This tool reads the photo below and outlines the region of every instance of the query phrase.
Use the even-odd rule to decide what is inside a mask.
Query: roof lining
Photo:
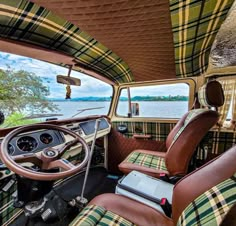
[[[37,46],[12,40],[0,38],[0,51],[15,54],[22,56],[33,58],[35,59],[44,61],[55,64],[60,66],[67,67],[67,65],[73,65],[73,70],[75,70],[93,77],[103,81],[109,84],[114,85],[114,81],[108,79],[102,75],[99,74],[93,71],[83,67],[81,63],[78,67],[78,62],[71,56],[61,53],[57,51],[51,50]]]
[[[133,81],[132,73],[128,65],[117,55],[85,32],[81,31],[78,27],[59,17],[50,11],[27,0],[19,0],[8,1],[2,0],[0,6],[0,37],[11,40],[15,40],[26,43],[67,54],[84,64],[86,67],[109,80],[112,80],[114,83],[119,84],[125,82]]]

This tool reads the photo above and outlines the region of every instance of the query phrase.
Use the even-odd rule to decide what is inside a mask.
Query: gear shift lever
[[[87,164],[85,176],[83,185],[82,189],[81,196],[77,196],[76,199],[77,200],[73,200],[69,203],[73,206],[78,205],[80,207],[84,207],[88,202],[88,200],[84,197],[84,193],[87,181],[88,176],[91,163],[91,162],[93,155],[95,145],[97,134],[99,127],[100,121],[98,118],[95,123],[95,128],[94,135],[90,152],[89,157],[88,163]]]

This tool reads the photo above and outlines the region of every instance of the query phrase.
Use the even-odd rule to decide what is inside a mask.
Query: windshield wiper
[[[74,115],[70,117],[72,117],[72,118],[78,115],[83,112],[91,110],[99,109],[106,108],[104,107],[96,107],[92,108],[88,108],[80,109],[76,110],[79,112]]]

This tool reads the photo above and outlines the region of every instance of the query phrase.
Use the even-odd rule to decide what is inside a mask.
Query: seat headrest
[[[198,95],[198,99],[199,103],[203,106],[210,107],[219,107],[223,105],[224,103],[224,94],[222,86],[219,81],[214,80],[206,83],[206,84],[199,88]]]

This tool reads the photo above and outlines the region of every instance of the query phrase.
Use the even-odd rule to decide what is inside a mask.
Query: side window
[[[183,116],[188,110],[189,92],[189,85],[185,83],[176,83],[178,84],[158,85],[146,86],[125,88],[121,90],[121,92],[117,109],[117,116],[127,117],[131,114],[131,117],[145,117],[168,118],[179,118]],[[130,104],[129,101],[129,92],[130,94]]]

